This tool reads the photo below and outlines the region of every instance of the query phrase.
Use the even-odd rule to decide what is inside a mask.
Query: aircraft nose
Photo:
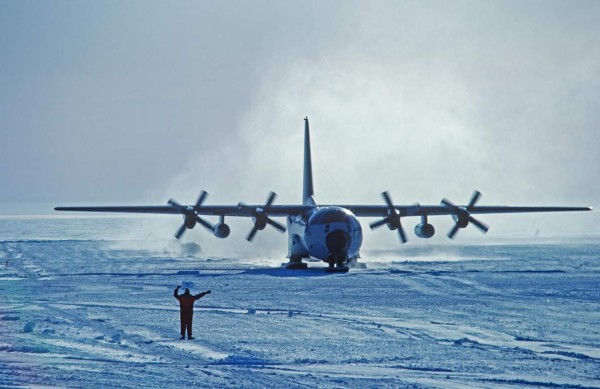
[[[350,235],[346,232],[341,230],[335,230],[326,235],[326,244],[328,249],[330,253],[336,256],[341,255],[346,255],[348,251],[350,245],[351,239]]]

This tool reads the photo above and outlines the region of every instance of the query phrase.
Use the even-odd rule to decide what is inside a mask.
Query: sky
[[[383,203],[379,193],[388,189],[397,204],[438,204],[443,197],[466,204],[475,188],[483,193],[481,205],[559,205],[598,206],[600,191],[600,3],[596,1],[275,1],[180,1],[175,3],[156,1],[4,1],[0,3],[0,208],[4,213],[35,212],[49,212],[56,205],[163,204],[171,197],[183,203],[193,203],[202,189],[210,193],[207,204],[263,203],[271,189],[279,194],[277,204],[298,203],[301,198],[303,117],[310,118],[316,199],[319,203]],[[528,232],[542,228],[580,232],[600,232],[600,218],[593,214],[496,217],[503,232],[521,225]]]

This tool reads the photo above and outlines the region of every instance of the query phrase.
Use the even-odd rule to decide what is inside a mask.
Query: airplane
[[[381,193],[385,205],[319,205],[315,200],[314,194],[309,125],[307,116],[304,120],[304,161],[302,203],[293,205],[273,205],[276,195],[271,191],[264,205],[248,205],[240,202],[236,205],[203,205],[208,193],[203,190],[194,205],[183,205],[172,199],[168,200],[168,205],[152,206],[107,206],[55,207],[57,211],[106,212],[161,214],[183,214],[183,223],[174,236],[179,240],[187,229],[193,229],[198,223],[209,230],[218,238],[227,238],[230,234],[230,228],[225,222],[225,217],[251,217],[254,225],[245,239],[252,241],[258,232],[264,230],[268,224],[281,232],[288,232],[288,262],[282,265],[289,269],[307,269],[307,264],[302,260],[312,258],[328,263],[327,272],[346,272],[351,267],[365,266],[357,262],[363,238],[362,229],[358,217],[379,217],[380,220],[370,223],[370,228],[375,229],[385,225],[391,230],[397,231],[401,243],[407,243],[407,236],[401,221],[405,217],[420,217],[420,222],[414,228],[415,236],[427,239],[435,235],[435,228],[429,221],[429,216],[450,215],[455,223],[446,236],[453,239],[458,231],[472,225],[485,234],[490,227],[472,216],[482,214],[548,212],[579,211],[592,211],[591,207],[480,206],[476,205],[481,196],[481,192],[475,191],[467,205],[457,205],[444,198],[439,205],[395,205],[388,191]],[[215,225],[200,216],[218,216],[219,220]],[[287,227],[276,221],[271,217],[286,217]]]

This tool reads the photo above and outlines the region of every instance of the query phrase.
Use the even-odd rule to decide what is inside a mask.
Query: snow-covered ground
[[[270,264],[252,259],[207,257],[192,245],[157,250],[155,244],[114,240],[105,241],[85,235],[96,228],[112,229],[112,219],[83,220],[79,219],[17,220],[0,220],[0,387],[362,387],[434,387],[445,388],[536,387],[567,388],[600,387],[600,242],[591,241],[556,244],[451,245],[443,247],[407,244],[395,250],[363,253],[369,268],[342,274],[326,274],[322,263],[313,263],[307,271],[284,270],[272,265],[284,260],[275,257]],[[194,294],[211,288],[212,293],[197,302],[193,341],[179,340],[178,302],[172,297],[173,287],[185,281],[195,284]]]

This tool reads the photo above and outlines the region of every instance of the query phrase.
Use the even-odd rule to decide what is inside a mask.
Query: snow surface
[[[557,244],[536,244],[448,246],[403,245],[394,250],[364,253],[367,270],[352,270],[346,274],[327,274],[322,263],[310,263],[307,271],[282,269],[277,266],[284,258],[261,260],[207,257],[197,250],[156,249],[156,242],[102,241],[91,232],[115,228],[114,220],[1,219],[0,230],[0,387],[288,387],[322,387],[326,388],[367,387],[508,388],[527,387],[600,388],[600,242],[589,241]],[[194,283],[193,294],[209,289],[213,292],[197,302],[193,341],[179,340],[178,302],[171,296],[174,287],[185,282]]]

